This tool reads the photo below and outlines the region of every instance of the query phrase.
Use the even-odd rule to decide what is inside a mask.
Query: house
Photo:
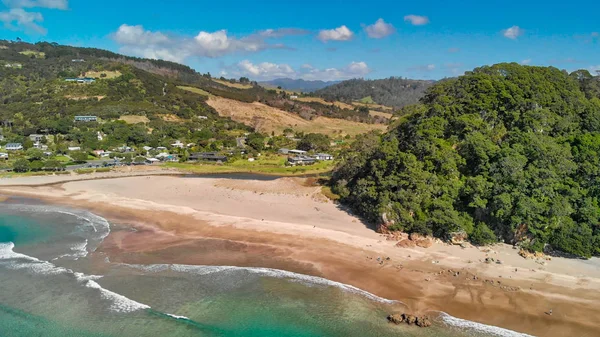
[[[75,116],[74,121],[77,122],[93,122],[97,121],[97,116]]]
[[[333,160],[333,156],[329,154],[322,153],[318,153],[313,156],[313,158],[317,160]]]
[[[48,148],[48,146],[39,142],[35,142],[33,145],[33,147],[39,149],[43,150],[47,150]]]
[[[168,162],[176,162],[179,160],[177,155],[174,155],[166,153],[161,153],[157,155],[154,157],[161,161]]]
[[[29,137],[33,142],[41,142],[44,138],[45,140],[45,135],[37,134],[30,134]]]
[[[8,153],[4,153],[0,152],[0,160],[8,160],[9,156]]]
[[[195,161],[193,160],[200,161],[200,160],[207,161],[223,162],[227,161],[227,157],[222,155],[220,155],[216,152],[207,152],[205,153],[194,153],[188,158],[193,161]]]
[[[178,140],[174,143],[170,145],[173,147],[183,148],[186,145],[184,144]]]
[[[79,146],[70,146],[69,148],[68,146],[68,151],[80,151],[81,149],[81,147]]]
[[[288,163],[293,166],[298,165],[311,165],[315,163],[316,159],[306,156],[298,156],[294,157],[289,157],[288,159]]]
[[[133,149],[131,147],[124,145],[115,149],[116,151],[124,153],[133,152]]]
[[[298,99],[298,96],[296,95],[290,95],[290,99]]]
[[[153,158],[146,158],[146,163],[149,164],[153,164],[160,161],[159,159]]]
[[[280,148],[278,151],[278,153],[283,154],[287,154],[289,153],[289,149],[285,148]]]
[[[90,78],[86,77],[84,78],[65,78],[65,81],[68,82],[75,82],[79,84],[90,84],[95,82],[96,81],[94,78]]]
[[[85,62],[85,60],[83,59],[72,59],[71,63],[72,62],[77,63]]]
[[[23,147],[21,143],[8,143],[7,145],[6,143],[5,149],[8,151],[14,151],[23,150]]]
[[[154,148],[149,146],[145,146],[143,147],[144,151],[145,151],[147,152],[153,150]]]
[[[205,120],[209,118],[206,116],[201,115],[197,117],[200,119],[201,119]]]
[[[101,141],[104,139],[104,135],[99,131],[97,133],[97,138],[100,142]]]
[[[95,156],[100,157],[105,153],[105,150],[101,150],[101,149],[99,150],[95,150],[91,152],[95,155]]]
[[[22,64],[18,63],[13,63],[11,64],[5,64],[4,67],[9,68],[13,68],[20,69],[22,68]]]
[[[156,148],[158,151],[163,151],[167,150],[167,148],[162,146],[160,146]]]
[[[288,154],[300,155],[304,155],[308,152],[307,151],[299,150],[293,149],[295,150],[288,150]]]

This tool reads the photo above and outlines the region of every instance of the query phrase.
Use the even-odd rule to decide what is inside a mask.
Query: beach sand
[[[586,260],[555,258],[544,263],[523,259],[512,246],[498,244],[488,248],[463,248],[438,242],[429,248],[400,248],[336,204],[323,197],[318,186],[310,186],[304,178],[284,178],[272,180],[248,180],[182,176],[163,176],[166,172],[130,172],[77,176],[74,182],[70,176],[32,177],[0,180],[0,194],[36,197],[51,202],[85,208],[104,216],[113,222],[134,226],[135,232],[125,228],[115,228],[96,253],[108,255],[112,262],[141,263],[169,263],[269,267],[322,277],[355,286],[379,296],[404,302],[409,312],[443,311],[457,317],[539,336],[598,336],[600,332],[600,266],[598,259]],[[486,264],[485,257],[500,259],[502,264]],[[553,315],[545,314],[552,308]]]

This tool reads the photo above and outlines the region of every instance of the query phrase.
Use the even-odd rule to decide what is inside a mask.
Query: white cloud
[[[283,77],[310,80],[323,80],[327,81],[334,80],[341,80],[359,77],[362,77],[372,71],[365,62],[352,62],[345,67],[320,69],[314,67],[306,64],[302,65],[299,71],[286,64],[278,64],[266,62],[255,64],[245,59],[232,67],[226,73],[236,76],[247,76],[259,80],[268,80]]]
[[[370,38],[374,38],[379,39],[390,35],[395,32],[395,28],[391,24],[387,23],[381,18],[373,24],[365,27],[365,30]]]
[[[600,65],[595,65],[597,66],[590,66],[589,69],[591,72],[599,72],[600,75]]]
[[[5,27],[12,30],[22,30],[29,34],[29,33],[40,34],[46,34],[47,30],[43,27],[38,24],[43,21],[43,17],[41,13],[32,12],[28,12],[20,8],[13,8],[8,11],[4,12],[0,12],[0,22],[4,23]]]
[[[429,18],[425,16],[413,15],[412,14],[404,17],[404,21],[406,22],[410,22],[413,25],[417,25],[417,26],[429,24]]]
[[[366,75],[372,71],[365,62],[352,62],[346,66],[341,68],[337,68],[317,69],[315,68],[305,73],[300,74],[298,77],[307,80],[321,80],[325,81],[340,80],[362,77]]]
[[[239,62],[237,66],[242,73],[254,78],[265,79],[269,79],[285,77],[295,76],[296,72],[287,64],[278,64],[266,62],[261,63],[256,65],[247,60]]]
[[[285,45],[268,43],[265,39],[299,34],[299,30],[291,29],[267,30],[240,38],[229,36],[226,30],[211,32],[201,31],[194,37],[175,36],[160,32],[155,32],[144,29],[141,25],[134,26],[122,24],[112,38],[120,45],[122,52],[148,58],[158,58],[171,61],[182,62],[190,56],[214,58],[233,53],[256,52],[267,49],[286,49]]]
[[[520,62],[522,65],[528,65],[530,64],[532,60],[530,59],[525,59]]]
[[[277,38],[287,36],[302,35],[306,35],[310,33],[310,31],[302,29],[294,28],[281,28],[277,29],[267,29],[259,32],[258,34],[261,36],[268,38]]]
[[[43,8],[64,10],[68,9],[68,0],[2,0],[2,3],[10,10],[0,12],[0,22],[2,22],[6,28],[13,30],[21,30],[28,34],[46,34],[47,30],[39,24],[43,21],[43,15],[38,12],[30,12],[23,9],[26,8]]]
[[[328,30],[321,30],[318,35],[317,38],[323,42],[326,42],[330,40],[341,41],[346,41],[352,39],[354,35],[354,33],[348,29],[345,25],[343,25],[337,28]]]
[[[524,34],[524,30],[516,25],[502,31],[504,37],[511,39],[516,39],[520,36]]]
[[[68,0],[1,0],[5,5],[10,8],[36,8],[36,7],[40,8],[59,9],[64,10],[68,9]]]

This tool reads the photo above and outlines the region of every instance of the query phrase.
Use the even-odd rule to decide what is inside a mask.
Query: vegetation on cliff
[[[432,234],[441,238],[456,230],[465,230],[476,244],[500,241],[519,243],[529,249],[540,251],[548,244],[555,249],[585,257],[600,253],[600,79],[583,70],[569,74],[556,68],[523,66],[514,63],[480,67],[458,78],[442,81],[430,88],[422,99],[420,105],[409,110],[388,133],[366,135],[357,140],[333,174],[332,186],[346,204],[370,221],[381,224],[388,229]]]

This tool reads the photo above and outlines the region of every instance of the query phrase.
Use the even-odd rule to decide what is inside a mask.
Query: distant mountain
[[[340,81],[329,81],[313,80],[315,81],[308,80],[285,78],[281,78],[268,81],[259,82],[260,85],[268,87],[280,87],[286,90],[295,91],[308,92],[312,92],[326,87],[335,84],[340,83]]]
[[[385,79],[370,80],[360,79],[353,79],[344,81],[313,92],[317,96],[319,96],[331,101],[358,101],[363,99],[387,106],[400,107],[416,103],[424,96],[425,90],[435,83],[434,81],[405,79],[397,77],[392,77]]]

